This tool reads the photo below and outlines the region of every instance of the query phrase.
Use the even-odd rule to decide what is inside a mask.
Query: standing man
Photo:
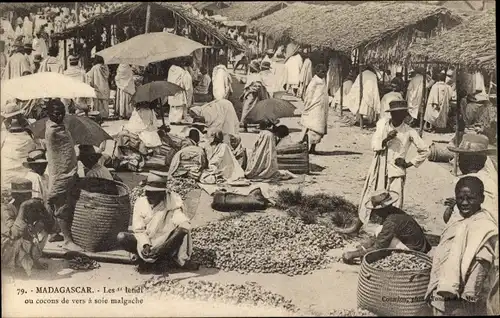
[[[312,79],[313,74],[312,73],[312,63],[309,57],[309,53],[305,52],[301,54],[304,56],[304,62],[301,69],[300,73],[300,77],[299,86],[298,96],[303,99],[308,85]]]
[[[50,47],[47,58],[44,59],[41,63],[40,67],[39,72],[52,72],[61,73],[61,75],[64,71],[64,68],[57,57],[59,53],[59,48],[57,47]]]
[[[187,113],[188,103],[188,91],[189,85],[188,80],[187,71],[177,64],[183,65],[179,61],[170,67],[168,74],[168,81],[177,85],[183,88],[183,91],[179,92],[173,96],[168,96],[168,103],[170,106],[169,116],[169,120],[171,124],[180,124]],[[192,88],[192,82],[191,85]]]
[[[49,184],[48,189],[47,203],[58,221],[61,231],[64,236],[64,241],[63,248],[68,250],[81,251],[82,249],[73,242],[71,231],[71,225],[76,201],[75,194],[77,187],[78,176],[77,159],[75,148],[75,144],[72,137],[63,122],[65,115],[65,106],[60,100],[52,99],[47,104],[47,108],[49,119],[46,124],[45,138],[47,150],[46,155],[48,163]],[[54,236],[48,240],[55,241],[60,240],[60,237]]]
[[[386,111],[390,109],[389,103],[393,101],[399,100],[403,100],[402,92],[401,88],[396,81],[391,81],[390,88],[391,86],[391,92],[388,93],[383,96],[380,103],[380,111],[379,118],[385,118],[389,119],[391,117],[390,112]]]
[[[75,56],[70,56],[69,61],[69,67],[65,70],[63,74],[76,80],[85,83],[86,77],[85,71],[79,66],[79,58]],[[87,99],[83,98],[74,98],[72,101],[77,109],[84,112],[88,112]],[[66,99],[62,99],[63,103],[68,107],[72,100]],[[67,111],[68,113],[68,108]]]
[[[301,69],[303,64],[303,60],[300,54],[296,52],[296,54],[289,58],[285,63],[287,70],[287,93],[291,90],[295,97],[297,96],[300,80]]]
[[[415,71],[415,76],[411,78],[407,90],[406,99],[408,103],[409,113],[415,122],[419,117],[419,113],[421,113],[421,106],[423,95],[423,88],[424,76],[428,76],[425,73],[425,69],[421,67],[417,67]],[[426,85],[430,88],[430,78],[427,78]]]
[[[213,70],[212,74],[213,94],[215,100],[228,99],[232,91],[232,80],[228,70],[225,65],[223,58],[219,58],[218,64]]]
[[[389,106],[390,118],[383,118],[377,122],[376,130],[372,138],[372,149],[376,154],[374,158],[366,180],[363,193],[358,212],[360,220],[366,224],[368,221],[369,217],[365,206],[369,199],[370,192],[384,189],[396,192],[398,196],[395,206],[401,209],[403,207],[405,180],[406,182],[406,170],[413,166],[418,167],[427,159],[429,152],[429,146],[422,140],[417,131],[404,122],[405,119],[408,115],[407,101],[402,100],[400,101],[392,101]],[[412,143],[417,149],[417,154],[410,162],[406,161],[407,154]]]
[[[315,69],[315,74],[308,86],[304,98],[304,109],[302,114],[301,123],[304,128],[302,141],[305,141],[306,134],[309,138],[309,143],[311,144],[310,153],[312,154],[316,154],[316,146],[327,132],[328,106],[328,98],[326,82],[327,67],[323,64],[318,64]]]
[[[24,72],[29,71],[31,72],[30,64],[24,53],[25,52],[22,37],[18,37],[13,45],[13,53],[8,60],[5,67],[2,79],[5,80],[12,79],[17,77],[21,77]]]
[[[93,103],[93,111],[99,111],[101,118],[106,119],[109,117],[109,102],[110,94],[109,79],[110,71],[107,65],[104,64],[104,59],[100,56],[95,56],[94,61],[94,65],[91,69],[87,74],[87,83],[95,89],[97,98],[92,99]]]
[[[440,73],[437,77],[437,82],[432,86],[427,103],[424,119],[427,125],[426,130],[444,129],[447,128],[447,124],[450,101],[452,97],[453,93],[452,89],[449,85],[445,83],[446,77],[446,73]]]
[[[30,43],[26,43],[24,46],[24,54],[30,65],[30,69],[31,73],[34,73],[35,71],[34,59],[33,56],[32,51],[33,53],[32,44]]]
[[[4,41],[0,41],[0,78],[4,77],[3,76],[4,71],[7,65],[8,59],[7,55],[5,52],[5,43]]]

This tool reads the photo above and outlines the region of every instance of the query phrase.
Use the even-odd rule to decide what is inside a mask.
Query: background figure
[[[118,116],[120,118],[129,119],[134,109],[132,103],[132,97],[135,93],[136,89],[134,81],[134,76],[132,68],[127,64],[120,64],[117,69],[115,79],[117,89],[115,102]]]
[[[104,64],[104,59],[100,56],[95,56],[94,60],[94,64],[90,71],[87,74],[87,83],[95,89],[97,98],[92,98],[92,109],[95,111],[99,111],[101,118],[105,119],[109,117],[109,102],[110,94],[109,79],[110,71],[107,65]]]

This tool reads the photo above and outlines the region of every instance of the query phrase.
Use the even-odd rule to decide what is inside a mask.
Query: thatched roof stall
[[[420,61],[427,57],[430,62],[450,64],[458,64],[472,71],[481,70],[492,72],[496,71],[496,25],[495,10],[490,10],[480,14],[475,14],[471,16],[463,23],[456,27],[446,31],[435,37],[418,42],[411,46],[408,53],[408,57],[410,61]]]
[[[157,32],[162,31],[164,27],[176,29],[178,32],[184,25],[190,27],[193,39],[203,44],[218,47],[223,47],[227,45],[234,49],[243,51],[245,48],[221,32],[209,23],[195,16],[189,11],[173,3],[150,3],[151,7],[150,32]],[[60,40],[79,37],[86,38],[92,38],[97,32],[95,31],[112,25],[123,26],[130,26],[137,30],[137,34],[144,33],[146,19],[147,3],[142,3],[135,2],[125,5],[113,11],[94,16],[76,26],[72,27],[54,35],[55,38]]]
[[[401,61],[404,57],[404,53],[416,37],[430,34],[442,28],[450,28],[458,24],[462,20],[445,8],[429,5],[391,1],[392,2],[367,2],[356,6],[344,5],[317,6],[297,3],[279,12],[253,22],[255,27],[275,39],[285,38],[300,44],[328,48],[350,55],[353,50],[361,48],[363,52],[363,60],[367,62],[378,62],[389,63]]]
[[[288,6],[287,2],[268,1],[257,2],[234,2],[227,8],[221,10],[217,13],[232,20],[237,20],[247,22],[266,16],[284,8]]]

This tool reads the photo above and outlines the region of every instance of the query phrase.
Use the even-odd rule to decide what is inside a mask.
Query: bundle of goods
[[[293,144],[289,145],[277,146],[278,162],[278,166],[280,170],[287,170],[295,174],[307,174],[310,172],[309,161],[309,145],[306,139],[306,142]]]
[[[265,210],[270,204],[269,200],[264,197],[260,188],[256,188],[247,195],[238,194],[234,193],[230,193],[223,191],[218,191],[214,193],[213,198],[212,208],[218,211],[225,212],[241,211],[245,212]]]
[[[191,190],[199,188],[195,180],[188,178],[169,178],[167,181],[167,190],[175,192],[178,194],[185,200],[186,196]],[[144,185],[141,182],[141,184],[133,188],[131,192],[130,197],[131,206],[133,207],[137,199],[141,196],[145,195]]]
[[[432,264],[431,258],[425,254],[409,250],[391,249],[381,249],[366,254],[362,261],[358,285],[358,306],[381,316],[419,316],[428,314],[428,307],[424,297],[429,283]]]
[[[79,183],[79,192],[76,201],[75,211],[71,230],[75,243],[90,252],[96,252],[112,250],[116,245],[116,238],[119,232],[126,232],[128,228],[131,211],[129,193],[129,189],[125,184],[115,181],[96,178],[84,178]]]
[[[176,280],[172,280],[166,277],[155,277],[150,279],[140,286],[145,293],[166,295],[173,295],[189,299],[211,301],[221,301],[225,303],[236,304],[245,304],[259,306],[279,307],[291,312],[297,312],[298,310],[291,302],[280,295],[269,292],[253,282],[248,282],[243,285],[229,284],[199,280],[190,280],[186,281]]]
[[[209,223],[205,226],[194,229],[192,233],[194,250],[193,259],[207,267],[213,267],[228,271],[237,271],[241,273],[253,272],[260,273],[282,273],[290,276],[308,274],[314,270],[323,268],[330,260],[327,255],[328,251],[334,248],[339,248],[345,245],[344,240],[325,226],[316,224],[304,224],[300,219],[273,215],[256,216],[252,215],[243,215],[239,217],[229,218]]]

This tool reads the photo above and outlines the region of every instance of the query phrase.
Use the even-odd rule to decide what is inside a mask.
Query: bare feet
[[[67,241],[62,244],[62,248],[66,250],[71,251],[83,252],[84,250],[79,246],[74,243],[75,242],[69,241]]]

